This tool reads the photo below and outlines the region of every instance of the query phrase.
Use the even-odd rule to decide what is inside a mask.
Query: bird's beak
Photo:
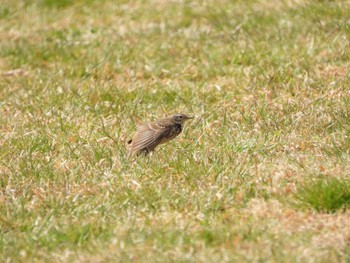
[[[194,117],[195,116],[188,117],[190,116],[186,116],[186,119],[193,119]]]

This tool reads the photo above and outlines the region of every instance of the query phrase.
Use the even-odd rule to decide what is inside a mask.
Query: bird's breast
[[[164,143],[169,141],[173,139],[179,135],[182,131],[182,125],[180,124],[176,124],[172,126],[171,125],[168,129],[168,132],[163,138],[160,143]]]

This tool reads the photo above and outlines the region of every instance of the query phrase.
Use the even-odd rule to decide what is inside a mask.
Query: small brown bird
[[[130,146],[129,153],[132,157],[134,155],[147,154],[155,149],[159,145],[167,142],[173,139],[178,136],[181,132],[185,121],[194,117],[188,117],[188,116],[184,114],[176,114],[171,116],[157,120],[153,122],[140,125],[137,127],[137,131],[131,140],[127,141]]]

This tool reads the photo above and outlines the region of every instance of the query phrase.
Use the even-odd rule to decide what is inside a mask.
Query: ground
[[[349,262],[350,258],[350,41],[350,1],[265,0],[149,1],[67,0],[5,1],[0,2],[0,262],[315,262]],[[153,120],[177,112],[194,115],[195,119],[186,123],[184,131],[176,140],[160,146],[151,156],[128,160],[126,145],[140,123]]]

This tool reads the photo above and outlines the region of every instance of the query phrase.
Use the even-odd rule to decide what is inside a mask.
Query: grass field
[[[350,1],[265,0],[173,1],[160,0],[146,1],[0,0],[0,262],[333,262],[350,262]],[[197,116],[188,122],[183,133],[175,140],[158,148],[152,156],[139,158],[133,163],[127,159],[126,143],[140,122],[153,120],[177,112]]]

